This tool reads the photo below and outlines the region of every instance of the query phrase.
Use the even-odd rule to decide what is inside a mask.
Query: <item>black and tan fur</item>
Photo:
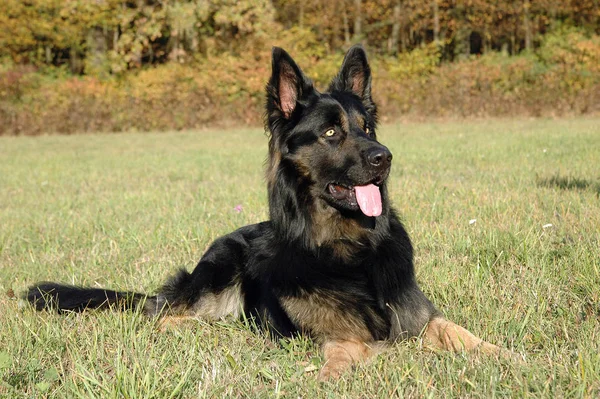
[[[349,50],[337,75],[325,93],[318,92],[285,50],[274,48],[272,56],[272,75],[267,85],[266,126],[270,136],[267,175],[270,220],[241,228],[215,241],[192,272],[181,270],[163,286],[155,296],[75,287],[52,283],[42,283],[30,288],[27,297],[38,309],[79,310],[120,304],[123,309],[143,303],[145,313],[164,317],[164,326],[191,317],[216,319],[233,314],[254,318],[262,328],[276,336],[309,335],[322,345],[326,361],[320,373],[322,379],[337,376],[355,362],[368,358],[380,348],[382,343],[422,335],[433,346],[453,351],[476,350],[499,355],[501,349],[481,340],[463,328],[445,319],[418,287],[413,269],[413,250],[407,233],[390,204],[386,184],[391,165],[392,153],[376,139],[377,113],[371,94],[371,73],[364,50],[357,45]],[[382,210],[380,216],[366,216],[356,203],[354,186],[376,184],[381,194]]]

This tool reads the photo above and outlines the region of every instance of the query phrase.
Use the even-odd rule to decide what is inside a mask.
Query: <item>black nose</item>
[[[380,168],[386,168],[390,166],[392,158],[392,154],[387,148],[383,147],[377,147],[369,150],[367,154],[367,161],[373,166]]]

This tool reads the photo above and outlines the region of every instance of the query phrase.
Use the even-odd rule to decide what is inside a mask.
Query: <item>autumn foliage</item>
[[[7,11],[0,14],[0,134],[70,133],[91,131],[156,130],[195,128],[211,125],[256,124],[262,123],[263,87],[270,70],[270,46],[277,45],[287,48],[319,86],[324,88],[340,64],[345,47],[361,41],[369,51],[374,73],[374,91],[384,118],[531,116],[580,114],[600,111],[600,8],[595,0],[515,0],[495,3],[481,0],[402,0],[373,2],[362,0],[305,1],[231,0],[188,1],[180,0],[68,0],[5,0]]]

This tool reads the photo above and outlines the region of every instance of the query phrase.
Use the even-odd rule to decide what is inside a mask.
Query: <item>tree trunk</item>
[[[119,33],[118,29],[115,29],[113,33],[113,50],[117,50],[119,39]]]
[[[530,4],[529,0],[524,0],[523,7],[524,11],[523,16],[523,26],[525,34],[525,49],[528,51],[532,49],[532,32],[530,16]]]
[[[95,76],[105,77],[108,73],[107,56],[108,45],[105,34],[104,29],[95,27],[89,30],[86,39],[86,47],[85,72]]]
[[[72,74],[81,74],[83,70],[83,64],[80,55],[77,50],[76,50],[72,48],[69,53],[70,69]]]
[[[432,0],[433,16],[433,25],[434,41],[437,43],[439,40],[440,28],[439,7],[438,0]]]
[[[393,9],[393,23],[390,44],[389,52],[392,54],[396,54],[398,52],[399,36],[401,25],[401,1],[399,0],[395,5]]]
[[[354,0],[355,7],[354,30],[354,41],[356,42],[361,41],[362,37],[362,3],[361,5],[362,0]]]
[[[344,37],[344,42],[346,46],[350,46],[350,34],[348,16],[347,10],[346,3],[344,0],[342,3],[343,10],[342,8],[343,23]]]
[[[47,45],[45,47],[45,54],[46,64],[50,65],[51,64],[52,64],[53,59],[51,46]]]
[[[510,54],[512,55],[516,55],[516,37],[514,32],[513,31],[510,35]]]
[[[169,59],[176,62],[180,60],[179,58],[181,54],[180,49],[180,42],[179,33],[176,29],[172,29],[167,45],[167,48],[170,48],[169,55]]]

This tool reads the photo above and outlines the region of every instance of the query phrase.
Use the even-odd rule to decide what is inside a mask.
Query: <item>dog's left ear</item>
[[[358,96],[363,102],[366,105],[372,104],[371,93],[371,71],[367,59],[366,53],[361,45],[355,45],[350,48],[346,54],[339,72],[337,76],[332,80],[328,91],[343,91],[350,92]]]

